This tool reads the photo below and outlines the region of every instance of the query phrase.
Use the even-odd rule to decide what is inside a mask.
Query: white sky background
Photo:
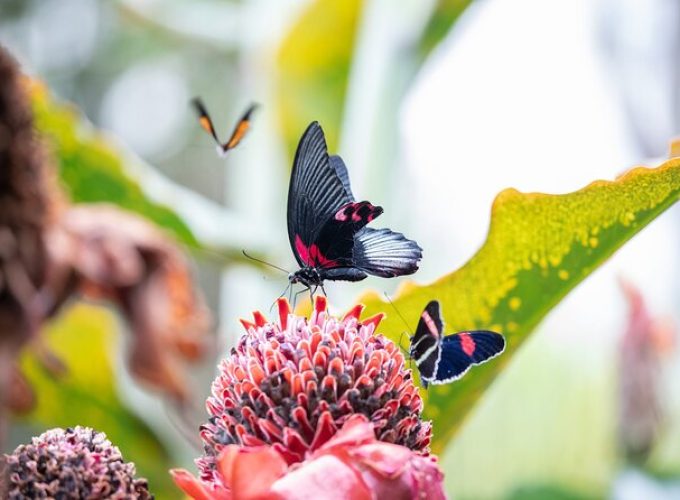
[[[410,206],[417,212],[414,219],[431,229],[420,244],[428,250],[420,280],[440,276],[442,261],[459,268],[481,246],[487,234],[492,199],[502,190],[511,186],[525,192],[565,193],[579,189],[595,179],[612,179],[628,168],[647,161],[640,157],[626,122],[614,82],[610,80],[593,28],[597,3],[584,0],[566,2],[538,0],[495,0],[476,3],[421,73],[404,106],[401,120],[402,136],[413,195]],[[612,309],[592,306],[612,297],[621,302],[614,276],[619,271],[640,285],[653,303],[666,310],[677,305],[677,257],[680,249],[677,210],[658,219],[573,294],[583,296],[582,316],[588,316],[587,325],[599,324]],[[573,315],[568,323],[571,331],[575,325]]]
[[[619,88],[634,92],[634,109],[658,136],[672,133],[668,68],[662,67],[668,40],[653,34],[664,19],[663,1],[649,2],[646,9],[630,2],[620,2],[616,17],[603,8],[617,6],[616,2],[521,0],[490,0],[474,4],[420,74],[401,112],[401,136],[409,178],[409,203],[418,222],[418,242],[427,250],[419,280],[427,281],[441,275],[443,262],[449,270],[461,266],[485,240],[493,198],[504,188],[513,187],[526,192],[564,193],[579,189],[595,179],[611,179],[633,165],[646,162],[627,122]],[[444,460],[450,486],[457,494],[496,495],[533,480],[565,481],[575,487],[608,481],[611,471],[601,464],[611,461],[607,440],[615,425],[611,411],[611,370],[617,342],[628,313],[616,279],[621,274],[641,287],[652,310],[660,315],[679,314],[680,211],[677,207],[651,224],[578,288],[552,312],[503,376],[522,384],[501,383],[496,386]],[[611,36],[624,36],[623,43],[635,57],[607,60],[599,37],[604,26]],[[566,450],[564,418],[565,411],[573,418],[574,440]],[[494,470],[494,480],[480,483],[479,472]],[[598,386],[592,400],[584,400],[583,391]],[[678,387],[675,383],[667,395],[678,403]],[[531,384],[525,379],[528,373],[542,377]],[[580,430],[588,428],[587,437]]]

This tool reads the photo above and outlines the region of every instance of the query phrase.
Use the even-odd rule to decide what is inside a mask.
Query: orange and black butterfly
[[[191,102],[197,113],[199,118],[199,123],[203,129],[211,135],[217,144],[218,154],[224,155],[239,144],[249,129],[250,125],[251,116],[258,106],[258,104],[254,103],[250,105],[236,125],[229,139],[226,143],[222,143],[218,137],[213,123],[203,103],[200,98],[194,98]]]

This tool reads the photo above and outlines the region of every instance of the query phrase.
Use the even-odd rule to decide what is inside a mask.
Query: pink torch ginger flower
[[[185,493],[197,500],[228,500],[233,499],[252,500],[261,499],[290,500],[294,499],[359,500],[388,499],[392,500],[425,499],[437,500],[446,498],[442,486],[443,476],[432,457],[425,457],[403,446],[377,441],[373,426],[363,415],[355,414],[349,418],[339,432],[310,455],[305,461],[289,466],[283,455],[272,446],[247,447],[231,445],[224,447],[217,461],[217,467],[223,480],[222,485],[204,483],[182,470],[172,471],[175,481]]]
[[[329,316],[325,297],[317,297],[310,320],[292,314],[288,300],[278,300],[279,323],[268,322],[260,312],[254,313],[254,322],[242,320],[247,332],[219,367],[219,373],[212,386],[212,394],[206,402],[210,421],[201,427],[201,437],[205,446],[205,455],[197,460],[203,484],[215,491],[228,488],[222,465],[218,467],[218,457],[229,445],[240,445],[252,450],[265,446],[288,466],[318,456],[315,452],[322,449],[351,417],[360,414],[368,421],[376,439],[391,444],[411,457],[413,453],[427,455],[431,432],[431,423],[420,420],[423,404],[398,347],[383,335],[373,334],[383,315],[359,321],[363,306],[356,306],[341,319]]]

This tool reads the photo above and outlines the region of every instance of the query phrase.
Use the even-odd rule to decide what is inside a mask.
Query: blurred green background
[[[386,207],[380,222],[416,239],[426,251],[416,282],[425,284],[463,265],[485,241],[493,197],[507,186],[528,192],[568,193],[600,178],[610,179],[637,163],[657,164],[680,125],[680,5],[669,0],[644,3],[599,1],[517,1],[258,0],[235,2],[220,0],[3,0],[0,4],[0,42],[16,54],[26,73],[43,80],[54,97],[35,97],[38,125],[54,139],[62,181],[74,201],[111,201],[141,213],[171,232],[193,253],[200,284],[219,322],[218,342],[226,350],[240,333],[237,319],[257,308],[265,311],[286,286],[286,277],[243,260],[241,248],[284,267],[293,267],[285,226],[285,203],[291,158],[302,131],[311,120],[320,120],[332,150],[340,153],[348,165],[355,194]],[[628,323],[628,306],[617,279],[623,276],[638,285],[652,314],[680,325],[680,213],[677,206],[660,217],[560,304],[545,320],[490,387],[441,458],[450,495],[463,498],[677,498],[680,463],[680,354],[671,349],[659,363],[664,422],[658,442],[645,465],[634,471],[623,459],[617,437],[620,340]],[[78,304],[50,327],[49,339],[72,368],[71,379],[59,388],[26,358],[26,368],[38,390],[39,406],[31,417],[13,423],[7,450],[48,426],[97,422],[146,475],[160,498],[179,497],[164,471],[171,466],[187,466],[199,452],[175,432],[179,419],[158,396],[137,386],[123,368],[121,323],[109,310]],[[210,138],[199,128],[188,102],[196,94],[204,99],[222,136],[252,100],[262,104],[243,143],[225,159],[217,158]],[[369,279],[359,284],[333,284],[328,288],[332,304],[342,311],[365,290],[394,292],[400,280]],[[201,407],[218,359],[212,358],[195,370],[196,406]],[[80,350],[99,353],[101,358],[77,356]],[[60,391],[72,400],[49,397]]]

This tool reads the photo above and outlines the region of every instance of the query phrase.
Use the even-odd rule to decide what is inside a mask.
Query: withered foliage
[[[210,315],[192,279],[187,259],[175,243],[159,229],[138,216],[108,205],[70,205],[54,180],[55,173],[45,149],[34,131],[30,102],[25,92],[25,79],[10,54],[0,46],[0,407],[24,410],[31,407],[31,391],[15,365],[22,348],[34,348],[52,371],[59,371],[59,361],[54,359],[40,341],[41,328],[73,297],[102,299],[114,304],[128,322],[132,336],[129,358],[130,369],[137,377],[180,402],[188,398],[182,362],[197,359],[203,353],[210,321]]]

